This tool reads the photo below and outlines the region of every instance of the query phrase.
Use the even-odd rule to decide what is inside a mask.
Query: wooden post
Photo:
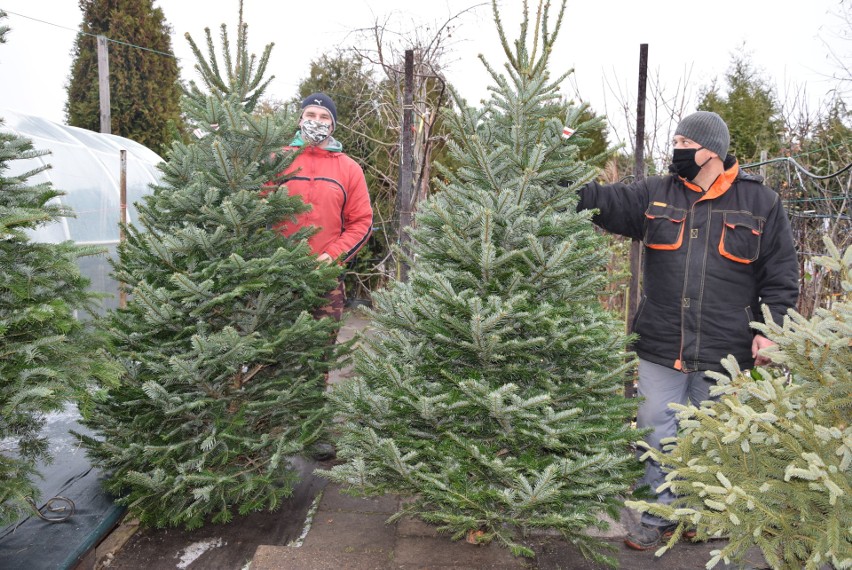
[[[411,223],[412,191],[413,179],[413,150],[412,146],[413,138],[412,134],[413,120],[413,87],[414,75],[413,50],[405,50],[405,81],[404,85],[402,123],[400,140],[401,148],[401,160],[396,201],[396,210],[398,214],[398,244],[401,254],[397,267],[397,277],[399,281],[407,281],[409,268],[407,260],[410,256],[409,239],[407,228]]]
[[[637,119],[634,164],[634,175],[636,181],[643,180],[645,175],[644,153],[645,113],[648,55],[648,44],[640,44],[639,75],[637,105]],[[633,333],[633,323],[641,297],[641,287],[642,247],[640,241],[632,240],[630,250],[630,283],[628,291],[627,323],[626,325],[628,334]],[[625,396],[629,398],[635,396],[636,389],[632,378],[625,381],[624,390]]]
[[[98,71],[99,85],[100,121],[100,132],[111,134],[110,96],[109,77],[109,63],[107,37],[98,34],[97,39]]]
[[[127,211],[127,151],[122,149],[120,152],[120,215],[119,238],[120,245],[125,241],[125,226],[128,222]],[[119,283],[119,308],[125,308],[127,304],[127,298],[124,283]]]

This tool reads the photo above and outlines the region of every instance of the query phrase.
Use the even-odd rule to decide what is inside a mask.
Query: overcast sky
[[[691,93],[724,74],[741,45],[754,63],[778,88],[779,96],[805,86],[812,109],[818,106],[835,83],[829,76],[839,70],[829,57],[827,43],[840,53],[852,53],[838,38],[840,0],[717,0],[699,3],[682,0],[610,1],[569,1],[551,69],[553,76],[573,67],[574,75],[563,87],[563,93],[589,101],[597,112],[614,111],[618,103],[614,90],[635,99],[640,43],[649,44],[649,74],[658,76],[672,93],[687,76]],[[490,3],[467,0],[324,0],[320,2],[245,0],[244,19],[249,25],[250,52],[260,54],[267,43],[275,42],[269,71],[277,76],[266,95],[279,99],[293,98],[299,81],[308,74],[310,61],[323,53],[360,41],[356,31],[386,21],[392,30],[410,34],[415,28],[422,39],[433,36],[433,30],[455,16],[449,44],[447,77],[468,100],[475,103],[487,95],[485,87],[491,82],[476,54],[483,53],[492,65],[501,68],[505,60],[493,22]],[[0,0],[0,9],[10,13],[4,23],[13,29],[0,49],[0,115],[5,108],[64,122],[65,89],[71,64],[70,54],[81,19],[77,0]],[[233,30],[237,20],[238,0],[154,0],[173,29],[173,48],[179,60],[183,79],[197,79],[184,33],[188,31],[199,44],[203,44],[203,29],[226,23]],[[500,0],[501,12],[509,39],[516,38],[523,0]]]

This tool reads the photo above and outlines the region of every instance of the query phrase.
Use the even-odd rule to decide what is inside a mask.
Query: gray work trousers
[[[638,409],[637,422],[638,428],[654,428],[645,437],[645,442],[655,449],[661,449],[660,440],[677,435],[678,427],[675,411],[668,407],[672,403],[699,405],[702,401],[710,399],[709,390],[716,382],[706,378],[704,371],[686,373],[641,359],[639,365],[638,395],[643,399]],[[648,485],[653,493],[665,480],[666,473],[657,462],[650,459],[645,460],[645,475],[639,480],[638,485]],[[655,526],[664,526],[672,523],[668,520],[643,512],[641,519],[643,523]],[[676,498],[669,489],[657,494],[656,502],[669,504]],[[640,448],[637,452],[638,457],[646,451]]]

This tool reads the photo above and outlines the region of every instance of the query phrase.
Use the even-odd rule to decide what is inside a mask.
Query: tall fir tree
[[[60,410],[74,397],[78,398],[85,412],[91,404],[91,395],[87,395],[87,386],[94,376],[106,384],[117,377],[117,370],[111,366],[92,331],[75,317],[75,311],[85,311],[94,307],[98,297],[87,290],[88,282],[79,272],[77,258],[104,253],[98,248],[77,246],[71,241],[56,244],[33,242],[30,231],[74,215],[55,199],[65,194],[48,183],[31,184],[29,180],[50,167],[45,166],[25,171],[14,162],[47,155],[47,151],[34,149],[31,141],[0,129],[0,268],[0,390],[0,526],[13,522],[31,509],[31,503],[39,500],[39,491],[34,482],[39,461],[50,461],[48,443],[41,433],[47,413]],[[0,25],[0,44],[9,29]],[[0,22],[6,15],[0,11]]]
[[[669,506],[637,502],[631,506],[696,527],[699,539],[722,536],[729,538],[727,544],[711,553],[708,569],[721,562],[741,562],[749,548],[757,545],[772,568],[818,570],[832,564],[833,568],[852,568],[852,351],[852,246],[842,255],[828,238],[824,239],[829,254],[813,261],[839,274],[841,291],[830,307],[817,309],[809,320],[791,310],[781,326],[766,315],[768,325],[753,324],[778,345],[766,351],[780,367],[741,371],[734,359],[724,361],[728,375],[716,374],[718,402],[705,402],[699,407],[677,407],[683,432],[663,453],[653,450],[648,453],[670,470],[666,484],[680,497]],[[678,539],[676,534],[658,553],[664,552]]]
[[[629,450],[638,434],[630,426],[636,404],[622,395],[623,381],[634,363],[625,350],[627,339],[619,322],[601,308],[597,296],[606,284],[607,241],[593,230],[588,212],[576,213],[576,190],[597,173],[578,155],[591,141],[583,135],[600,128],[601,119],[580,121],[586,107],[559,104],[559,86],[568,74],[552,79],[546,69],[566,7],[563,1],[552,33],[548,21],[549,3],[540,2],[533,23],[525,6],[519,40],[508,43],[495,1],[494,18],[507,59],[505,77],[484,62],[495,83],[490,100],[479,110],[454,95],[459,111],[448,118],[451,128],[450,151],[458,169],[441,171],[447,182],[420,207],[412,234],[413,267],[408,280],[374,295],[374,332],[355,353],[356,379],[335,387],[330,396],[333,410],[342,420],[337,457],[346,461],[320,474],[357,492],[373,495],[389,492],[409,497],[395,517],[414,516],[439,526],[439,530],[482,543],[496,539],[517,554],[534,555],[522,536],[532,529],[555,529],[594,558],[603,560],[600,542],[584,532],[589,527],[605,527],[601,514],[618,515],[622,496],[639,475],[639,464]],[[565,141],[562,127],[567,124],[577,131]]]
[[[201,138],[191,144],[175,143],[163,168],[163,181],[139,208],[139,227],[127,227],[128,240],[120,246],[115,275],[131,293],[127,307],[112,314],[107,323],[116,356],[125,366],[121,386],[110,391],[88,423],[101,437],[83,439],[94,460],[112,474],[107,486],[145,525],[198,527],[212,515],[214,522],[226,522],[238,513],[275,508],[293,489],[296,476],[288,461],[323,435],[325,423],[324,376],[339,349],[327,346],[334,325],[329,319],[314,319],[311,313],[324,304],[323,294],[333,288],[340,268],[318,262],[305,241],[313,230],[305,229],[286,239],[268,228],[309,208],[281,187],[262,195],[261,186],[292,163],[293,155],[280,151],[291,139],[295,124],[281,125],[273,117],[250,114],[266,84],[263,79],[272,44],[259,60],[247,52],[247,26],[240,21],[235,51],[232,55],[224,24],[221,31],[224,65],[218,63],[210,31],[206,30],[209,62],[189,36],[204,88],[191,83],[184,110]]]
[[[737,157],[740,164],[760,160],[761,151],[767,151],[771,157],[781,150],[781,140],[779,134],[784,131],[784,123],[781,117],[781,110],[775,91],[767,77],[760,72],[746,54],[740,53],[733,56],[730,67],[725,76],[726,93],[722,93],[715,81],[700,92],[697,110],[716,112],[724,119],[729,128],[731,153]]]
[[[98,67],[97,34],[108,37],[109,63],[110,109],[112,133],[132,139],[162,154],[184,126],[180,111],[181,88],[177,61],[172,52],[170,29],[161,8],[153,7],[153,0],[79,0],[83,21],[73,49],[73,62],[67,90],[68,98],[65,108],[67,124],[100,132],[99,72]]]

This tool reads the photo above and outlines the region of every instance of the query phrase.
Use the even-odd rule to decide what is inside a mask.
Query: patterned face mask
[[[329,136],[331,128],[331,124],[313,120],[303,120],[301,126],[302,139],[309,144],[317,145],[324,141]]]

